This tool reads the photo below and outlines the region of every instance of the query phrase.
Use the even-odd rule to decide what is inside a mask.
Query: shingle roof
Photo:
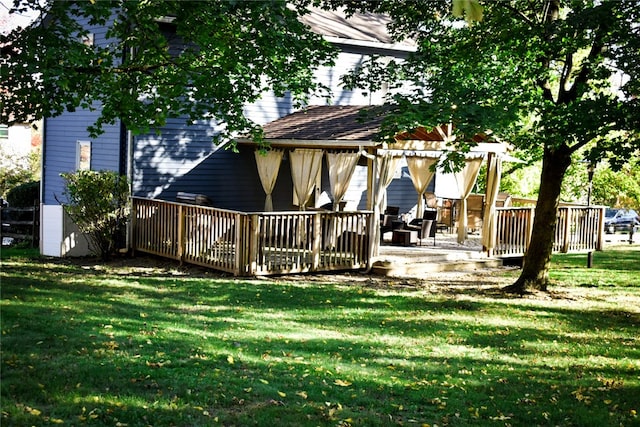
[[[371,107],[362,106],[310,106],[303,110],[291,114],[269,123],[264,126],[264,139],[286,139],[326,141],[344,140],[349,141],[373,141],[380,130],[381,116],[372,116],[362,117]]]
[[[315,32],[319,34],[347,39],[383,43],[392,43],[392,40],[387,31],[386,27],[392,20],[386,16],[369,13],[357,13],[347,18],[344,13],[337,11],[327,11],[319,9],[312,9],[311,13],[301,17],[301,21],[308,25]]]

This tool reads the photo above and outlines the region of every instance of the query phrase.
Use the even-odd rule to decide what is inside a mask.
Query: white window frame
[[[77,142],[76,163],[76,170],[91,170],[91,142],[78,140]]]

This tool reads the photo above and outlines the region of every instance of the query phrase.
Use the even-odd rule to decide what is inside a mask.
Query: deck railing
[[[333,212],[327,211],[246,213],[215,208],[133,197],[132,246],[134,250],[154,254],[188,263],[210,267],[237,275],[262,275],[366,268],[370,260],[368,239],[372,216],[371,212]]]
[[[367,211],[347,212],[322,211],[249,213],[149,199],[133,198],[133,207],[131,241],[133,250],[154,254],[188,263],[210,267],[241,276],[329,271],[368,268],[371,261],[370,244],[372,213]],[[604,207],[559,207],[553,250],[557,252],[585,252],[603,249]],[[535,208],[497,208],[496,244],[492,254],[498,256],[521,256],[525,254],[530,242]]]
[[[604,219],[604,207],[575,207],[559,206],[553,248],[553,252],[588,252],[602,249],[603,243]],[[496,246],[493,253],[498,256],[521,256],[525,254],[529,246],[532,232],[535,208],[531,207],[523,207],[521,208],[497,208]]]

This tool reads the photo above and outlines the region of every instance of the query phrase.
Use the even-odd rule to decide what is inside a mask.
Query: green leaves
[[[61,201],[66,212],[83,233],[87,234],[93,244],[93,248],[103,259],[107,259],[116,249],[116,243],[119,233],[123,233],[128,217],[130,208],[129,197],[129,186],[127,178],[112,171],[101,171],[81,170],[74,173],[68,173],[62,174],[65,184],[65,193],[66,201]]]
[[[312,70],[322,65],[330,64],[334,53],[321,37],[310,32],[297,18],[306,11],[302,4],[297,10],[289,8],[286,2],[277,0],[253,2],[155,0],[147,2],[55,2],[45,11],[48,25],[37,25],[2,36],[3,56],[1,62],[4,90],[0,92],[2,103],[2,120],[10,123],[26,119],[55,116],[82,106],[100,106],[100,117],[89,129],[93,135],[101,133],[103,126],[120,119],[136,134],[161,127],[170,118],[183,117],[191,121],[215,119],[226,126],[223,137],[238,131],[251,132],[255,126],[243,115],[243,107],[270,90],[280,93],[289,90],[295,99],[304,99],[308,94],[324,89],[314,81]],[[36,0],[18,0],[18,8],[39,8]]]

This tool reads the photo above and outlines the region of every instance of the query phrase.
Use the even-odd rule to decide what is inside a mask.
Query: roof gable
[[[314,140],[334,141],[338,140],[355,141],[373,141],[379,132],[382,117],[376,116],[369,116],[365,118],[363,114],[372,107],[363,106],[310,106],[303,110],[291,114],[269,123],[264,126],[264,135],[267,140],[279,139]]]
[[[352,44],[404,51],[415,51],[416,45],[413,40],[405,40],[398,42],[392,38],[387,29],[388,25],[392,22],[391,18],[385,15],[370,13],[354,13],[348,16],[341,10],[325,10],[312,7],[310,13],[301,16],[300,20],[307,25],[314,32],[323,36],[328,40],[337,44]]]

